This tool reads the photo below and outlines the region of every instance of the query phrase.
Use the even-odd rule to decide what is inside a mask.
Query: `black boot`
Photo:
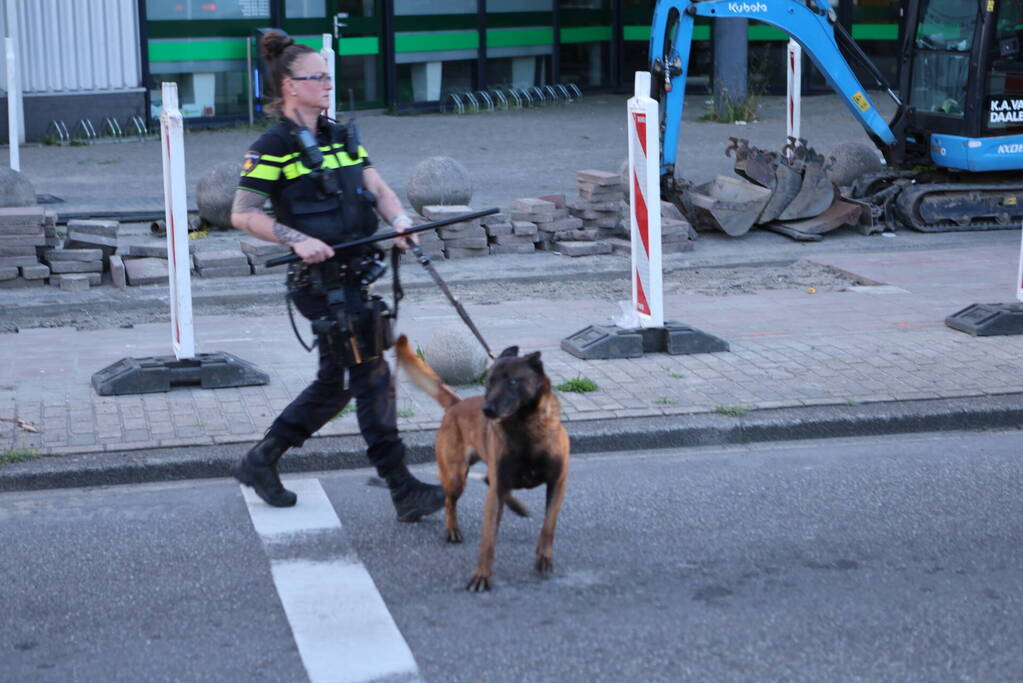
[[[284,488],[277,472],[277,462],[290,445],[286,440],[270,435],[257,444],[231,468],[231,475],[241,483],[250,487],[269,505],[276,507],[293,507],[297,500],[296,494]]]
[[[405,464],[402,463],[389,471],[381,474],[390,490],[392,501],[396,510],[398,520],[404,522],[416,522],[422,517],[437,511],[444,506],[444,493],[442,487],[423,483],[417,479],[410,473]]]

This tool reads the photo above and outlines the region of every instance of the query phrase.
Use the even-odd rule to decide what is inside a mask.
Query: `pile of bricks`
[[[284,245],[265,241],[254,237],[246,236],[240,240],[240,249],[246,257],[252,274],[256,275],[283,271],[283,267],[269,268],[264,265],[267,260],[280,256],[288,255],[292,253],[291,249]]]
[[[252,269],[249,259],[245,253],[239,248],[197,250],[193,255],[193,261],[195,269],[199,276],[205,278],[234,277],[252,275]]]
[[[600,237],[604,238],[613,236],[622,221],[622,206],[625,198],[625,194],[619,174],[594,170],[581,170],[576,173],[576,183],[579,189],[579,195],[567,206],[571,215],[582,220],[584,228],[597,230]]]
[[[446,258],[450,259],[485,256],[490,253],[488,238],[479,218],[451,224],[425,233],[434,232],[442,244],[443,253]],[[432,222],[471,212],[471,208],[464,205],[453,205],[449,206],[433,205],[423,207],[422,211],[425,218]],[[420,232],[420,243],[432,239]],[[432,247],[435,252],[437,244],[433,243]]]
[[[484,217],[481,222],[487,234],[490,247],[490,253],[495,255],[533,253],[536,248],[536,244],[540,239],[537,224],[526,221],[513,221],[509,213],[503,212]]]
[[[38,206],[29,207],[12,207],[0,208],[0,288],[14,288],[44,285],[50,274],[49,268],[39,261],[40,252],[45,250],[56,241],[55,223],[56,215]]]

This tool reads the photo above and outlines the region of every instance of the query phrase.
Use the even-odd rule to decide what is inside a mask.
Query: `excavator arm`
[[[658,0],[655,10],[649,49],[652,97],[661,102],[661,175],[670,177],[673,172],[684,106],[685,79],[688,66],[695,17],[754,19],[777,27],[797,41],[886,157],[897,144],[897,138],[871,101],[840,50],[836,34],[836,26],[847,43],[852,42],[841,26],[836,24],[834,12],[825,0]],[[880,82],[879,73],[868,60],[865,65]],[[890,95],[898,102],[890,88],[885,85]]]

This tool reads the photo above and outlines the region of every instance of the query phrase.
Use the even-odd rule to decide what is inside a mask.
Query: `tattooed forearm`
[[[273,233],[278,240],[284,244],[289,244],[303,241],[309,237],[305,234],[276,222],[273,223]]]
[[[266,198],[258,193],[241,190],[237,190],[233,199],[231,211],[236,217],[233,221],[236,227],[243,230],[248,233],[254,234],[252,221],[255,216],[264,216],[263,208]]]

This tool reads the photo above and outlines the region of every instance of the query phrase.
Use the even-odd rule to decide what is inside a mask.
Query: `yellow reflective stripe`
[[[264,154],[260,156],[260,160],[274,163],[278,163],[282,164],[300,155],[297,153],[293,153],[283,156],[277,156]]]
[[[362,163],[362,159],[361,157],[355,160],[351,160],[346,153],[342,152],[337,155],[338,160],[340,160],[341,166],[344,167],[358,165]]]
[[[284,166],[282,170],[286,179],[293,179],[306,174],[310,173],[310,169],[304,166],[300,161]]]
[[[243,177],[246,177],[270,181],[275,181],[280,177],[281,171],[280,167],[263,164],[257,164],[254,168],[247,173],[243,174]]]

